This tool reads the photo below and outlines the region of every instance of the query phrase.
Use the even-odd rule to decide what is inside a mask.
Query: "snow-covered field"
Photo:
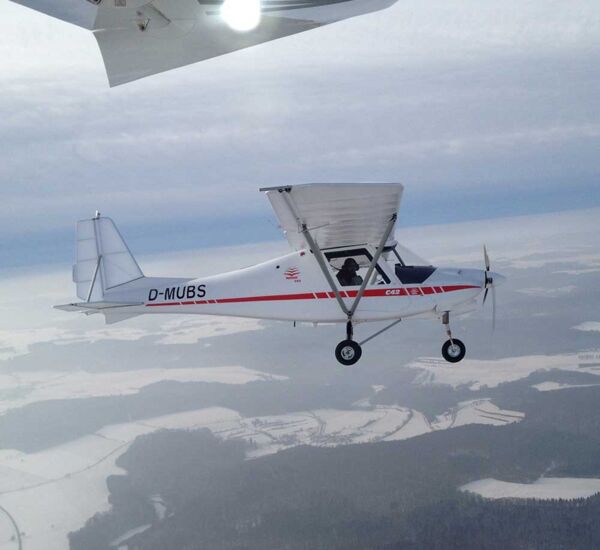
[[[407,365],[427,371],[419,380],[424,383],[432,382],[446,384],[456,387],[466,385],[475,390],[485,386],[494,387],[502,383],[521,379],[536,371],[556,369],[592,373],[597,374],[598,370],[592,367],[586,367],[581,365],[579,356],[575,354],[567,354],[563,355],[538,355],[511,357],[495,360],[484,360],[466,359],[457,364],[450,364],[439,358],[422,358]]]
[[[437,429],[444,429],[472,424],[486,424],[500,426],[520,421],[524,418],[524,414],[518,411],[502,410],[494,404],[488,399],[480,399],[462,402],[454,409],[436,418],[436,422],[432,423],[432,428]]]
[[[16,536],[15,529],[10,520],[4,511],[0,510],[0,550],[18,550],[18,544],[16,540]]]
[[[472,492],[491,499],[512,498],[565,499],[586,498],[600,492],[600,478],[541,478],[530,484],[500,481],[492,478],[487,478],[463,485],[460,489],[464,491]]]
[[[97,512],[108,509],[106,478],[121,471],[115,465],[115,459],[124,447],[122,443],[109,442],[99,445],[91,441],[96,436],[89,436],[72,443],[33,455],[20,456],[16,453],[11,457],[6,457],[6,452],[0,462],[0,473],[3,487],[0,493],[0,505],[7,509],[14,518],[23,536],[24,547],[31,550],[64,550],[67,546],[67,533],[82,527],[86,520]]]
[[[588,321],[581,323],[573,327],[574,329],[586,332],[600,332],[600,322],[596,321]]]
[[[117,538],[110,542],[110,547],[115,547],[119,550],[128,550],[128,545],[124,544],[130,539],[136,535],[142,533],[148,529],[153,525],[151,524],[146,524],[129,530]]]
[[[130,423],[109,426],[92,435],[36,453],[27,454],[12,450],[0,451],[0,505],[7,509],[15,519],[21,531],[25,533],[24,543],[27,550],[64,550],[67,546],[67,534],[71,531],[78,529],[94,514],[108,508],[106,480],[108,476],[123,472],[115,464],[116,459],[138,435],[151,432],[161,428],[178,427],[182,428],[208,426],[218,432],[226,422],[237,422],[240,415],[227,409],[212,408],[176,415],[167,415],[139,423]],[[0,533],[0,541],[4,540]]]
[[[226,437],[242,437],[253,442],[257,446],[248,455],[252,457],[268,454],[285,448],[300,444],[323,446],[334,446],[342,444],[363,443],[407,438],[431,431],[428,423],[420,413],[406,408],[389,406],[378,406],[370,409],[350,410],[339,410],[327,409],[275,416],[248,418],[243,420],[238,428],[229,432],[220,433]]]
[[[4,329],[0,326],[0,361],[9,359],[29,353],[31,346],[42,343],[52,343],[56,345],[66,345],[81,342],[97,342],[106,340],[135,342],[148,337],[154,337],[154,343],[161,345],[194,344],[208,338],[262,329],[262,321],[254,319],[241,319],[215,316],[210,318],[193,316],[189,317],[146,319],[134,319],[125,324],[105,326],[102,315],[93,315],[82,323],[82,319],[77,317],[57,318],[52,326],[27,327]]]
[[[25,371],[18,373],[0,374],[0,394],[3,398],[0,404],[0,412],[8,409],[22,406],[33,402],[54,399],[65,399],[128,394],[136,393],[143,387],[161,381],[196,382],[214,382],[230,384],[241,384],[258,380],[281,380],[286,378],[265,373],[239,366],[230,367],[196,368],[147,369],[106,372],[90,372],[84,371],[68,372],[46,371]]]
[[[544,382],[531,386],[539,391],[553,391],[562,389],[573,388],[590,387],[600,385],[600,384],[570,384],[560,383],[550,381]]]
[[[121,471],[114,463],[137,436],[165,428],[196,429],[206,427],[222,438],[242,438],[253,444],[249,458],[270,454],[299,444],[324,446],[405,439],[435,430],[471,423],[503,424],[521,419],[521,413],[500,410],[487,400],[464,402],[431,424],[420,412],[402,407],[378,406],[369,409],[347,410],[324,409],[281,415],[244,418],[235,410],[215,407],[155,417],[141,421],[106,426],[94,434],[36,453],[28,454],[13,450],[0,450],[0,505],[9,510],[26,536],[27,548],[31,550],[63,550],[68,532],[78,529],[95,513],[108,508],[106,478]]]

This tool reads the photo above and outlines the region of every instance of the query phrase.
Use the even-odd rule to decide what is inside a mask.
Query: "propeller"
[[[484,261],[485,266],[484,281],[484,286],[485,290],[482,303],[485,304],[490,289],[491,287],[492,303],[492,330],[496,329],[495,328],[496,320],[496,294],[494,280],[491,275],[490,266],[490,261],[485,244],[483,247]]]

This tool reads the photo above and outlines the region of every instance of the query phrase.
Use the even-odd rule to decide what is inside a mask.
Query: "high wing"
[[[92,30],[100,47],[110,85],[115,86],[151,75],[315,28],[355,16],[383,9],[393,4],[396,0],[129,0],[12,0],[18,3],[60,19]],[[260,11],[260,22],[253,30],[239,32],[232,29],[221,15],[221,7],[228,2],[233,2],[231,9],[243,8],[250,2],[256,2],[256,9]]]
[[[403,188],[399,183],[350,184],[346,183],[311,183],[299,185],[263,188],[273,207],[288,241],[293,249],[298,250],[308,247],[301,225],[305,225],[320,248],[325,249],[365,244],[378,245],[387,232],[393,237],[393,228],[389,228],[390,221],[399,209]]]

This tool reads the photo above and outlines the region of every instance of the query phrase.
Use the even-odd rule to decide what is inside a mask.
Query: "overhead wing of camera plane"
[[[465,353],[465,344],[452,336],[449,327],[450,314],[459,314],[475,308],[477,296],[483,293],[484,302],[490,288],[495,306],[495,286],[503,281],[503,277],[490,271],[489,258],[484,251],[485,269],[441,268],[416,259],[394,241],[394,233],[403,187],[399,184],[314,184],[261,189],[266,193],[293,250],[287,255],[238,271],[201,278],[157,278],[144,275],[112,221],[98,214],[92,219],[79,222],[77,236],[77,262],[72,272],[80,302],[57,307],[64,310],[103,314],[109,323],[138,315],[162,313],[221,315],[319,323],[346,323],[346,337],[336,348],[335,357],[346,366],[355,363],[361,357],[361,345],[404,319],[419,317],[440,319],[446,328],[448,338],[442,349],[443,356],[452,363],[461,360]],[[357,322],[390,320],[387,327],[360,341],[354,340],[354,327]]]
[[[395,0],[12,0],[18,3],[57,18],[91,30],[97,40],[105,65],[110,85],[115,86],[151,75],[322,26],[352,17],[383,9],[393,4]]]

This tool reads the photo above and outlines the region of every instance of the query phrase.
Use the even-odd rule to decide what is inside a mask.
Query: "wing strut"
[[[102,257],[103,256],[99,255],[98,256],[97,262],[95,267],[87,296],[86,302],[88,303],[90,302],[96,280],[99,270],[102,258]]]
[[[399,318],[373,334],[358,343],[361,346],[365,345],[364,344],[378,336],[384,332],[390,329],[402,321],[402,320],[403,319]]]
[[[92,220],[93,225],[94,239],[96,250],[97,260],[87,296],[86,302],[90,303],[94,288],[98,275],[100,276],[101,290],[101,296],[104,292],[104,283],[101,268],[102,257],[102,253],[100,245],[100,241],[98,233],[97,221],[100,217],[100,212],[96,211],[94,218]]]
[[[397,216],[395,212],[388,222],[388,224],[373,257],[367,272],[364,278],[360,288],[355,298],[351,309],[348,314],[350,320],[354,314],[363,295],[367,285],[370,279],[387,241],[393,229]]]
[[[306,225],[307,224],[302,224],[301,229],[309,245],[313,251],[319,265],[331,288],[334,293],[340,307],[346,316],[347,315],[350,319],[351,314],[341,297],[339,292],[327,267],[327,265],[322,253],[317,243],[313,239]]]
[[[327,267],[326,261],[319,246],[314,240],[306,224],[300,219],[290,194],[290,188],[284,188],[279,190],[283,197],[285,202],[294,218],[296,219],[299,232],[303,233],[306,240],[314,254],[317,261],[336,298],[338,303],[344,314],[350,318],[350,312],[342,299],[340,294]]]
[[[367,285],[370,279],[387,241],[393,229],[397,216],[396,212],[393,214],[387,224],[386,228],[369,266],[367,273],[355,298],[350,309],[346,305],[340,294],[327,266],[327,263],[319,246],[313,238],[309,228],[299,216],[290,193],[291,187],[279,189],[290,212],[298,224],[298,231],[302,233],[314,254],[320,268],[335,295],[337,301],[342,311],[348,317],[348,338],[351,339],[352,333],[352,318],[363,296]]]

